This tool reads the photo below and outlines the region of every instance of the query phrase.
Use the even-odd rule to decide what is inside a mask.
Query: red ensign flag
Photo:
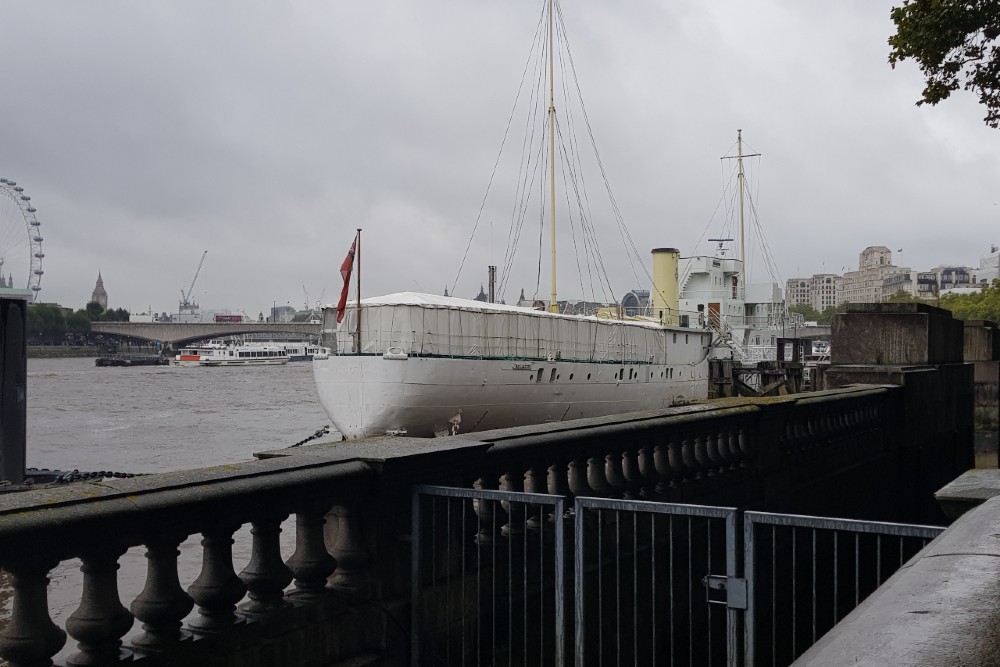
[[[340,323],[344,315],[353,265],[356,250],[357,236],[355,239],[341,267],[340,272],[344,281],[342,291],[337,310],[337,322]]]

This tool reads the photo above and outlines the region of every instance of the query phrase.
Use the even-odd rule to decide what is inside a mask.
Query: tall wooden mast
[[[553,14],[553,0],[548,0],[548,41],[550,97],[549,118],[550,152],[549,156],[550,166],[551,248],[551,289],[550,312],[558,312],[556,281],[556,248],[555,185],[555,122],[554,89]]]
[[[761,154],[757,153],[744,155],[742,149],[742,130],[738,128],[738,150],[736,156],[725,156],[721,159],[731,159],[736,158],[738,162],[739,213],[740,235],[741,250],[740,254],[741,266],[741,275],[740,279],[745,291],[746,279],[746,263],[745,240],[744,214],[745,194],[745,176],[743,164],[743,158],[759,156]]]

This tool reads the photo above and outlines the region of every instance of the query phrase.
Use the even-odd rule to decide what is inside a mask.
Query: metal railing
[[[564,498],[555,496],[506,491],[416,486],[412,502],[412,614],[411,665],[498,665],[502,664],[563,666],[566,652],[564,585]]]

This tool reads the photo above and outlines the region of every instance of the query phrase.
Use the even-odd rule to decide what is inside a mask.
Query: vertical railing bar
[[[603,664],[603,643],[604,635],[603,628],[604,624],[603,579],[603,517],[601,508],[596,508],[597,526],[597,545],[598,555],[597,559],[598,571],[598,596],[597,607],[598,629],[598,665]]]
[[[876,586],[881,585],[882,581],[881,568],[882,535],[876,535]]]
[[[816,643],[817,635],[817,564],[816,560],[817,556],[817,532],[814,527],[812,530],[812,589],[811,600],[812,622],[812,643]]]
[[[616,636],[616,667],[620,667],[621,663],[621,618],[622,614],[621,603],[621,561],[620,538],[620,511],[616,509],[614,514],[615,518],[615,581],[616,599],[615,603],[616,607],[616,625],[617,629]]]
[[[859,592],[860,575],[859,554],[859,533],[854,533],[855,551],[855,571],[854,575],[855,585],[855,608],[859,603],[860,599]]]
[[[687,578],[688,590],[688,613],[687,617],[688,621],[688,645],[689,667],[693,667],[693,647],[694,647],[692,618],[693,614],[693,589],[692,580],[693,576],[692,529],[692,516],[687,516],[687,554],[688,574]]]
[[[446,582],[445,587],[445,609],[446,629],[445,636],[446,640],[445,649],[447,663],[451,664],[450,656],[451,640],[451,589],[450,584],[451,566],[450,551],[451,541],[449,538],[451,526],[451,507],[453,498],[445,498],[446,510],[446,519],[444,535],[445,543],[445,565],[446,571],[445,578]]]
[[[833,620],[835,625],[839,621],[838,610],[839,586],[839,539],[840,535],[839,531],[833,531],[833,604]]]
[[[545,540],[544,531],[546,512],[544,506],[539,508],[539,577],[539,614],[540,620],[539,627],[541,640],[539,643],[539,665],[544,665],[545,604],[544,605],[545,579],[544,563],[545,555]]]
[[[420,495],[415,488],[411,498],[411,588],[411,667],[419,667],[420,659],[420,611],[422,606],[420,602],[420,551],[421,547],[420,530]]]
[[[706,604],[707,620],[707,629],[708,665],[712,665],[712,604]],[[707,574],[711,575],[713,570],[711,555],[711,536],[712,520],[707,518],[706,523],[707,555]]]
[[[668,531],[669,553],[668,557],[669,579],[669,602],[670,624],[670,664],[675,666],[675,623],[674,594],[674,563],[675,559],[673,515],[668,515]]]
[[[747,582],[747,608],[744,615],[744,667],[754,667],[756,656],[756,644],[754,634],[756,630],[755,616],[756,612],[756,540],[755,535],[756,525],[752,518],[744,516],[743,526],[744,544],[744,552],[743,573],[736,572],[736,576],[743,575]]]
[[[514,642],[513,633],[513,569],[513,545],[514,539],[513,532],[515,528],[513,521],[513,517],[514,501],[508,501],[507,524],[510,527],[507,536],[507,567],[508,571],[507,580],[507,591],[508,595],[507,610],[507,645],[508,667],[513,667]],[[509,476],[506,479],[508,484],[510,483]]]
[[[491,550],[492,556],[491,564],[492,582],[492,612],[491,616],[492,622],[492,627],[491,636],[492,642],[491,665],[496,655],[497,613],[497,599],[496,592],[497,562],[496,558],[497,552],[497,509],[499,505],[499,501],[493,501],[492,512]]]
[[[638,604],[638,546],[638,524],[637,522],[638,512],[632,512],[633,534],[633,555],[632,560],[633,572],[633,657],[634,667],[638,667],[638,616],[637,612]]]
[[[465,611],[467,607],[466,598],[466,583],[467,575],[466,554],[467,550],[465,540],[463,536],[460,542],[461,552],[461,606],[460,604],[461,625],[462,664],[465,665],[467,649],[466,644],[466,616]],[[467,524],[467,516],[466,509],[468,503],[463,499],[461,509],[461,527],[458,534],[462,537]]]
[[[652,594],[652,611],[651,615],[652,619],[650,636],[652,643],[652,663],[656,665],[656,648],[657,648],[655,627],[657,627],[656,618],[656,613],[658,596],[656,594],[657,589],[656,574],[656,515],[651,513],[650,516],[651,540],[651,550]],[[672,598],[672,591],[669,591],[669,597]],[[672,640],[672,626],[671,628],[671,642]]]
[[[792,606],[792,612],[791,616],[792,626],[792,652],[791,657],[794,659],[797,655],[797,590],[797,530],[794,526],[791,528],[792,544]]]
[[[523,566],[523,601],[522,605],[523,615],[523,652],[525,664],[528,664],[528,559],[528,543],[527,520],[529,513],[530,504],[525,501],[522,516],[522,528],[523,548],[522,552]]]
[[[771,525],[771,586],[772,590],[771,603],[771,647],[772,667],[776,667],[776,657],[777,653],[776,648],[776,609],[777,605],[776,568],[777,555],[776,548],[776,525]]]
[[[901,535],[898,539],[899,550],[898,557],[898,564],[897,569],[902,567],[903,563],[904,551],[904,542],[905,538]]]
[[[564,532],[565,528],[564,513],[564,502],[563,498],[558,498],[554,510],[557,522],[554,528],[555,543],[554,548],[554,580],[555,614],[555,658],[554,665],[560,667],[565,664],[565,629],[564,625],[565,603],[564,574]]]
[[[584,547],[583,524],[583,517],[584,509],[578,498],[575,502],[574,531],[574,575],[575,643],[576,647],[575,658],[576,667],[584,667],[584,661],[586,646],[584,628],[585,604],[583,586],[583,551]]]

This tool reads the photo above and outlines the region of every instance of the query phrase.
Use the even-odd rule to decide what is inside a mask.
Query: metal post
[[[0,299],[0,480],[19,484],[24,481],[26,457],[26,298],[5,296]]]

